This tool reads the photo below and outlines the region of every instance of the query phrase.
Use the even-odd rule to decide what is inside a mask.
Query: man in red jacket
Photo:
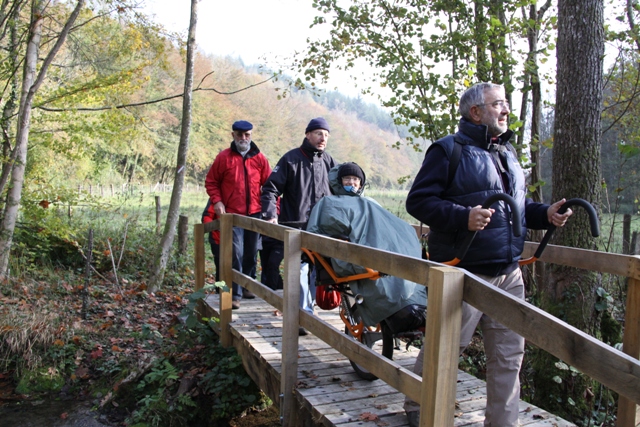
[[[227,213],[231,213],[260,218],[261,208],[261,188],[271,173],[271,168],[266,158],[251,139],[253,125],[247,121],[240,120],[233,123],[232,132],[233,141],[229,147],[218,154],[211,167],[205,179],[205,186],[216,216]],[[258,241],[259,234],[234,226],[233,233],[233,268],[255,279]],[[256,296],[233,282],[232,293],[232,309],[238,309],[242,298],[250,299]]]

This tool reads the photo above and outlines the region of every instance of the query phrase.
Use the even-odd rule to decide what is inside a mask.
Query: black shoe
[[[255,299],[256,297],[256,295],[250,291],[243,288],[243,293],[242,298],[245,299]]]
[[[232,309],[235,310],[240,308],[240,301],[234,300],[232,300]]]
[[[419,427],[420,411],[412,411],[410,412],[406,412],[409,427]]]
[[[309,334],[309,333],[305,328],[300,326],[299,329],[299,336],[305,336]]]

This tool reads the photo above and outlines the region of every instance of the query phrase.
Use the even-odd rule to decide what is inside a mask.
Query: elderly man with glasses
[[[501,202],[488,209],[481,208],[482,203],[490,196],[497,193],[505,193],[511,196],[520,207],[523,227],[543,229],[550,225],[563,226],[572,212],[569,208],[565,214],[557,213],[565,198],[551,205],[534,202],[526,197],[527,188],[524,175],[514,150],[509,141],[514,133],[508,128],[509,106],[503,86],[491,83],[478,83],[465,91],[461,98],[459,108],[461,116],[457,133],[438,140],[429,147],[422,166],[415,179],[406,202],[407,212],[430,227],[428,241],[430,260],[442,262],[454,259],[461,241],[468,232],[478,232],[465,257],[458,265],[490,283],[519,298],[524,298],[524,284],[518,264],[524,245],[526,228],[520,237],[513,236],[511,217],[512,213],[505,203]],[[482,329],[487,361],[487,404],[484,426],[505,427],[518,425],[518,409],[520,392],[519,373],[524,353],[524,338],[465,303],[463,309],[460,352],[468,345],[478,324]],[[418,403],[406,398],[405,406],[410,426],[418,426],[420,413]],[[422,376],[423,346],[413,371]]]

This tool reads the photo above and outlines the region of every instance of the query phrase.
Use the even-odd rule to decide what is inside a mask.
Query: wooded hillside
[[[211,56],[200,53],[195,62],[193,122],[186,180],[201,183],[216,154],[230,145],[231,124],[237,120],[248,120],[254,124],[254,140],[273,166],[283,153],[302,143],[305,128],[310,119],[321,115],[327,119],[332,129],[328,150],[337,161],[354,161],[361,165],[374,188],[398,188],[398,178],[415,175],[424,154],[402,144],[399,149],[391,147],[400,139],[387,114],[379,108],[358,99],[354,100],[338,93],[316,94],[289,88],[286,77],[267,81],[272,74],[245,66],[236,59]],[[57,97],[53,103],[62,111],[38,110],[35,114],[38,118],[32,128],[33,141],[26,184],[38,178],[56,185],[73,185],[85,183],[106,184],[126,182],[166,182],[172,178],[180,132],[181,98],[177,97],[154,103],[149,102],[181,94],[184,70],[183,52],[166,40],[147,56],[157,55],[160,60],[142,64],[135,70],[129,69],[119,84],[88,97],[66,94]],[[79,85],[76,81],[51,79],[49,92],[59,83],[58,92],[70,84]],[[85,111],[80,108],[112,107],[134,103],[142,105],[99,111]],[[382,129],[373,121],[388,117],[386,129]],[[106,64],[94,63],[95,70],[98,76]],[[73,61],[73,52],[67,51],[65,61]],[[368,122],[357,117],[374,117]],[[116,61],[111,61],[108,66],[117,66]],[[134,56],[145,56],[140,51]]]

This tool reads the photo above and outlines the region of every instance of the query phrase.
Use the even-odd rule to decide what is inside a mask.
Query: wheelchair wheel
[[[361,323],[361,319],[357,311],[357,307],[355,304],[350,307],[348,315],[345,316],[348,320],[352,327],[345,325],[345,333],[388,359],[393,359],[394,341],[393,334],[384,322],[376,328],[371,328],[363,327],[363,331],[359,338],[352,333],[353,327],[357,327]],[[350,360],[351,365],[360,378],[371,381],[379,378],[370,372],[363,367]]]

